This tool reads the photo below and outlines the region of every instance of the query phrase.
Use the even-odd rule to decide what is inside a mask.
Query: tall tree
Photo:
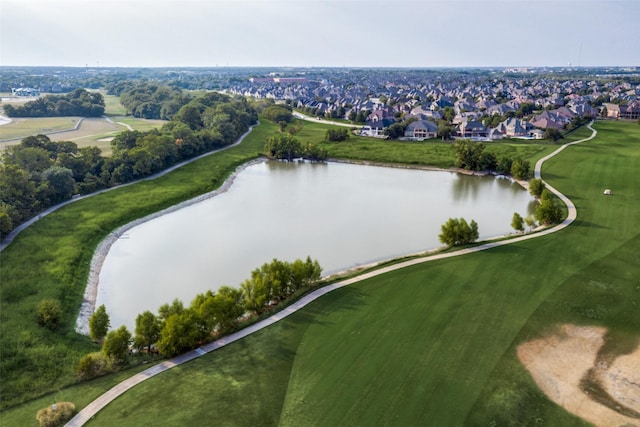
[[[517,232],[523,232],[524,230],[524,220],[520,214],[516,212],[513,215],[511,225]]]
[[[135,334],[134,345],[140,349],[146,346],[148,351],[150,351],[152,345],[156,343],[159,338],[160,328],[160,323],[158,318],[154,314],[149,311],[145,311],[136,317],[135,326]]]
[[[91,339],[98,342],[102,341],[105,337],[110,326],[110,320],[106,310],[104,304],[99,306],[96,310],[91,316],[89,320],[89,335]]]
[[[129,352],[129,347],[131,340],[131,335],[126,326],[122,326],[114,331],[110,331],[106,336],[102,348],[102,352],[117,363],[123,363],[126,359]]]

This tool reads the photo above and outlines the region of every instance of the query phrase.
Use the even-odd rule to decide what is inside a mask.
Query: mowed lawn
[[[545,398],[516,359],[516,344],[543,335],[562,322],[609,327],[608,352],[621,354],[638,344],[640,333],[640,274],[638,214],[640,210],[640,125],[627,123],[598,122],[599,138],[568,149],[545,165],[542,176],[573,200],[578,210],[578,219],[571,227],[552,235],[457,258],[427,263],[373,278],[325,296],[302,311],[246,339],[144,382],[115,401],[97,415],[90,425],[190,425],[211,423],[217,425],[403,425],[587,425]],[[613,196],[603,196],[604,187],[613,189]]]

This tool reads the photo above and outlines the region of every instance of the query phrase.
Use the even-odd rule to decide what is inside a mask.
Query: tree
[[[479,236],[478,227],[477,223],[473,220],[469,223],[463,218],[455,219],[457,218],[450,218],[441,228],[442,232],[439,236],[441,243],[451,246],[455,246],[467,244],[475,242]]]
[[[182,302],[177,298],[175,298],[171,305],[167,304],[163,304],[158,310],[159,316],[161,321],[166,321],[171,315],[176,314],[181,314],[184,310],[184,306]]]
[[[141,349],[146,346],[148,351],[151,351],[151,346],[158,341],[160,334],[160,323],[158,318],[154,314],[149,311],[145,311],[136,317],[135,326],[135,335],[134,344],[136,348]]]
[[[282,133],[284,134],[278,134],[268,138],[265,143],[264,150],[267,156],[268,157],[274,159],[281,159],[292,160],[301,156],[302,152],[302,146],[298,140],[291,135]]]
[[[542,179],[536,178],[529,180],[529,191],[531,195],[537,198],[541,198],[540,197],[545,188],[545,184]]]
[[[548,225],[552,224],[556,224],[560,222],[562,218],[562,209],[560,203],[546,188],[542,193],[540,203],[535,210],[535,217],[540,223]]]
[[[91,316],[89,320],[89,335],[91,339],[97,342],[102,341],[105,337],[110,326],[110,320],[104,305],[100,305],[96,310]]]
[[[448,106],[444,108],[443,113],[443,117],[447,122],[451,123],[455,117],[455,111],[453,108],[453,107]]]
[[[202,328],[202,321],[195,311],[191,309],[186,309],[179,313],[171,314],[165,321],[160,333],[160,338],[157,343],[158,350],[163,355],[167,357],[172,357],[197,347],[201,341],[205,338],[208,332]]]
[[[530,162],[519,158],[513,160],[511,170],[511,175],[515,178],[521,180],[528,179],[530,172],[531,165],[530,167]]]
[[[511,225],[517,232],[523,232],[524,230],[524,221],[522,217],[519,213],[515,212],[513,215]]]
[[[70,169],[58,166],[53,166],[42,172],[42,178],[48,183],[48,200],[50,204],[55,204],[70,199],[74,192],[75,186],[75,182],[72,171]]]
[[[126,359],[129,352],[129,347],[131,340],[131,335],[126,326],[122,326],[114,331],[110,331],[106,336],[102,348],[102,352],[116,363],[123,363]]]
[[[283,106],[273,105],[263,109],[263,116],[275,123],[281,122],[290,123],[293,119],[292,111],[287,108]]]
[[[524,220],[527,226],[531,231],[535,226],[536,225],[535,218],[532,216],[527,216]]]
[[[243,297],[242,290],[226,286],[222,286],[218,290],[213,300],[215,307],[216,316],[220,330],[224,332],[228,331],[234,327],[238,319],[245,311],[244,301]]]
[[[477,143],[467,139],[461,139],[463,140],[458,140],[454,143],[454,147],[456,158],[456,166],[468,170],[481,170],[482,166],[485,145],[481,143]],[[493,162],[495,165],[495,157],[493,157]]]
[[[444,120],[442,120],[438,122],[438,127],[437,136],[443,140],[444,141],[450,139],[453,134],[455,129],[447,122]]]
[[[545,130],[544,134],[544,138],[553,140],[555,142],[564,137],[561,131],[557,129],[549,127]]]
[[[40,302],[37,309],[36,319],[38,324],[52,330],[58,329],[62,314],[62,309],[59,300],[51,298],[47,298]]]

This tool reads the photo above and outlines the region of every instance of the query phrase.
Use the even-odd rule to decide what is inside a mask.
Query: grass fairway
[[[294,316],[242,341],[145,382],[111,404],[93,420],[95,425],[150,425],[162,421],[162,425],[189,425],[213,420],[222,425],[336,425],[407,424],[457,425],[466,423],[486,425],[499,414],[521,421],[541,417],[558,425],[581,425],[580,421],[550,403],[540,393],[514,357],[515,345],[558,322],[591,322],[591,305],[605,304],[606,319],[594,320],[609,325],[627,324],[618,341],[633,342],[640,330],[629,304],[639,283],[628,283],[640,275],[637,256],[638,179],[640,126],[606,121],[597,125],[601,132],[599,139],[568,149],[546,166],[542,175],[578,205],[578,220],[572,227],[554,235],[466,257],[417,266],[382,276],[328,295]],[[8,407],[49,390],[60,389],[76,380],[72,369],[82,355],[96,348],[71,330],[82,295],[93,248],[103,236],[121,224],[218,186],[233,167],[257,155],[274,126],[263,124],[242,145],[183,168],[160,179],[111,192],[70,205],[25,230],[0,256],[2,367],[0,425],[28,425],[49,397],[12,408]],[[34,308],[41,299],[50,296],[61,298],[67,314],[62,330],[52,335],[34,325]],[[617,274],[613,293],[584,294],[585,301],[578,300],[569,283],[583,284],[583,277],[601,269],[606,259]],[[63,389],[58,393],[81,407],[100,391],[87,384]],[[322,140],[326,127],[320,126],[310,137]],[[603,185],[613,189],[614,197],[602,197]],[[570,304],[556,302],[558,298],[571,298]],[[538,156],[552,147],[542,145]],[[386,143],[395,148],[404,143]]]
[[[46,118],[11,118],[12,122],[6,125],[0,126],[0,140],[9,140],[19,138],[23,138],[32,135],[49,133],[55,131],[73,129],[77,124],[79,117],[48,117]]]
[[[637,306],[640,302],[640,237],[637,226],[640,197],[640,128],[636,124],[598,122],[599,138],[564,151],[545,165],[542,176],[572,199],[578,208],[578,219],[570,228],[548,236],[458,258],[428,263],[380,276],[330,294],[283,321],[226,348],[147,381],[115,401],[96,416],[91,425],[144,425],[162,420],[163,425],[191,425],[209,419],[220,425],[531,425],[581,426],[587,424],[546,399],[516,359],[515,346],[563,322],[610,327],[609,344],[615,354],[638,344],[640,321]],[[615,191],[611,198],[601,195],[605,187]]]

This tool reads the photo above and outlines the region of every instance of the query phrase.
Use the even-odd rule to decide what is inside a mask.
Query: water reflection
[[[453,173],[329,163],[268,162],[249,167],[240,174],[229,191],[216,197],[138,226],[129,231],[129,238],[120,240],[114,244],[103,265],[97,304],[106,304],[114,329],[123,323],[131,328],[136,315],[145,310],[157,311],[159,306],[178,297],[188,304],[196,294],[225,285],[237,286],[250,275],[250,271],[273,258],[292,260],[309,255],[319,261],[326,274],[367,263],[441,246],[438,240],[441,225],[450,217],[473,219],[479,224],[480,237],[485,238],[509,233],[513,211],[527,217],[532,197],[515,183],[490,177],[463,176]]]

